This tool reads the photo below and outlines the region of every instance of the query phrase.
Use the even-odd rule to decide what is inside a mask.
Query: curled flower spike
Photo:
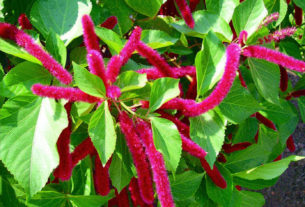
[[[289,137],[286,142],[287,148],[288,148],[290,152],[294,152],[296,148],[295,145],[292,135],[290,136]]]
[[[67,128],[64,129],[60,135],[57,141],[57,148],[59,155],[59,166],[55,169],[54,174],[54,176],[62,180],[62,181],[69,180],[72,174],[72,158],[70,152],[70,148],[69,143],[70,145],[70,139],[72,124],[71,115],[70,117],[71,106],[72,106],[71,102],[67,102],[69,103],[65,104],[65,108],[67,113],[69,123]]]
[[[305,62],[296,59],[292,57],[286,55],[277,51],[272,50],[264,47],[258,46],[247,46],[243,51],[243,55],[249,57],[257,58],[259,59],[263,59],[274,63],[298,72],[305,72]]]
[[[82,17],[83,35],[84,41],[87,51],[94,50],[95,50],[99,51],[100,49],[99,44],[99,40],[97,36],[96,35],[94,28],[94,24],[90,16],[89,15],[85,15]]]
[[[301,26],[303,21],[303,12],[302,8],[299,7],[294,4],[295,11],[294,18],[295,16],[295,21],[297,26]]]
[[[171,77],[179,78],[184,77],[188,75],[194,77],[196,76],[196,70],[195,66],[183,66],[179,68],[175,67],[171,67],[172,76]],[[135,71],[141,74],[147,74],[147,78],[152,80],[160,78],[165,77],[163,73],[158,70],[158,69],[154,67],[152,68],[148,68]]]
[[[300,90],[292,92],[289,96],[286,97],[287,100],[289,100],[293,97],[297,98],[295,97],[305,96],[305,89],[301,90]]]
[[[161,153],[157,151],[154,145],[151,128],[150,127],[147,123],[142,120],[139,120],[139,121],[136,128],[145,147],[148,158],[152,168],[153,177],[156,187],[157,194],[161,205],[163,207],[173,207],[175,206],[171,192],[170,185],[166,169],[164,160]]]
[[[193,29],[195,25],[194,19],[193,19],[191,11],[187,4],[186,0],[175,0],[176,3],[178,7],[181,12],[181,14],[183,18],[184,19],[186,24],[191,28]]]
[[[105,196],[109,194],[110,190],[110,186],[109,171],[111,160],[108,160],[108,161],[104,167],[103,166],[100,159],[98,154],[96,153],[95,163],[94,180],[94,185],[97,193],[103,196]]]
[[[36,95],[43,97],[53,98],[58,99],[64,99],[72,102],[77,101],[81,101],[91,103],[93,103],[101,101],[100,99],[93,96],[87,94],[76,88],[67,88],[56,86],[46,86],[39,84],[34,84],[32,87],[32,92]]]
[[[154,50],[148,46],[144,43],[140,41],[138,45],[137,46],[137,50],[140,54],[141,55],[147,59],[149,63],[156,67],[158,70],[162,75],[162,77],[175,77],[175,76],[169,64]]]
[[[109,87],[108,86],[107,93],[107,97],[114,99],[116,99],[120,97],[121,93],[120,88],[114,85],[113,85]]]
[[[131,56],[134,51],[135,51],[138,44],[140,40],[141,36],[142,29],[140,27],[136,27],[133,31],[129,39],[123,48],[118,56],[113,56],[110,60],[108,64],[107,71],[107,75],[108,81],[112,82],[111,83],[115,82],[118,75],[122,66],[127,63],[128,60]]]
[[[247,148],[252,144],[248,142],[242,142],[244,143],[239,143],[234,145],[230,144],[224,144],[222,147],[223,151],[226,153],[231,153],[233,152],[242,150]]]
[[[280,66],[280,88],[282,92],[285,92],[287,90],[288,86],[288,75],[286,69]]]
[[[150,170],[150,166],[147,160],[146,155],[139,137],[136,132],[136,130],[134,126],[132,121],[125,112],[121,112],[119,116],[119,120],[120,126],[122,131],[125,136],[126,141],[132,156],[137,171],[138,177],[139,186],[142,197],[142,198],[145,202],[145,203],[149,204],[153,203],[154,197],[151,174]]]
[[[0,23],[0,37],[7,39],[15,40],[17,44],[22,47],[29,53],[36,58],[41,61],[42,65],[54,76],[64,84],[68,84],[72,82],[72,78],[71,74],[67,71],[53,58],[36,43],[35,42],[33,38],[21,30],[19,30],[13,25],[12,25],[5,23]]]
[[[208,163],[205,159],[200,159],[202,166],[211,179],[214,183],[214,184],[223,189],[225,189],[227,186],[226,180],[223,177],[216,166],[214,164],[213,169],[211,169]]]
[[[239,45],[244,46],[245,45],[247,40],[248,34],[247,32],[243,30],[242,32],[241,30],[241,32],[238,39]]]
[[[278,20],[279,16],[279,14],[280,13],[276,12],[271,14],[265,18],[261,25],[266,26],[267,26],[271,23]]]
[[[18,19],[18,22],[22,29],[25,30],[29,30],[33,28],[32,25],[26,15],[27,14],[21,14]]]
[[[294,27],[290,27],[292,28],[287,28],[277,31],[274,32],[274,33],[267,36],[262,39],[259,39],[260,44],[272,42],[273,41],[278,42],[283,39],[284,39],[288,36],[292,36],[296,31],[296,28]]]
[[[254,114],[256,115],[255,116],[257,119],[259,121],[266,126],[274,130],[275,131],[277,130],[273,122],[265,117],[261,114],[258,112]]]
[[[77,163],[86,157],[86,156],[95,152],[95,149],[91,140],[90,137],[88,137],[81,143],[77,146],[71,154],[72,160],[72,165],[73,167],[76,166]]]
[[[89,68],[91,73],[100,77],[103,81],[106,88],[107,90],[107,82],[106,71],[104,65],[104,63],[102,55],[98,51],[94,50],[89,50],[88,53],[87,57]]]
[[[175,98],[164,104],[161,108],[166,109],[175,109],[182,110],[183,114],[187,116],[197,116],[206,112],[212,109],[221,103],[221,102],[226,96],[230,90],[236,75],[237,70],[239,65],[239,60],[241,49],[238,44],[233,43],[227,47],[226,55],[227,53],[227,59],[224,73],[221,79],[217,85],[215,89],[206,99],[199,103],[197,103],[193,100]]]
[[[99,26],[109,29],[113,29],[118,22],[118,21],[116,16],[112,16],[108,18]]]

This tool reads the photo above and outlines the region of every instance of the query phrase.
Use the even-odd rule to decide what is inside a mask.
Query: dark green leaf
[[[9,182],[7,180],[0,176],[0,206],[4,206],[2,207],[9,206],[14,206],[18,207],[19,205],[18,199],[16,198],[16,194],[13,188]]]
[[[242,30],[244,30],[248,32],[248,36],[250,36],[255,32],[262,21],[268,13],[265,7],[263,0],[245,0],[245,1],[240,4],[240,5],[236,7],[232,18],[234,27],[238,36]]]
[[[115,149],[116,141],[116,135],[114,123],[111,115],[109,109],[107,101],[104,101],[96,111],[95,111],[90,120],[88,131],[92,141],[100,157],[102,164],[105,165],[111,156]]]
[[[77,47],[73,49],[72,49],[70,53],[70,60],[71,62],[75,62],[76,63],[82,67],[87,67],[88,65],[86,55],[87,57],[87,51],[85,47]]]
[[[243,179],[239,177],[235,177],[235,175],[233,178],[234,184],[239,185],[246,188],[255,190],[259,190],[275,185],[279,178],[275,178],[271,180],[264,180],[260,179],[256,180],[251,180]]]
[[[95,75],[94,75],[84,68],[80,66],[75,63],[73,63],[74,75],[75,81],[77,86],[84,92],[89,94],[93,96],[100,97],[102,98],[105,97],[106,91],[104,84],[102,79]]]
[[[305,2],[302,0],[293,0],[293,1],[296,5],[304,10],[305,10]]]
[[[51,99],[44,98],[46,99],[27,97],[16,97],[6,102],[0,112],[0,124],[1,128],[0,135],[0,158],[19,183],[23,186],[26,192],[32,196],[44,186],[50,174],[57,165],[58,165],[59,159],[56,146],[57,139],[62,131],[68,124],[67,117],[64,107],[60,104]]]
[[[157,30],[144,30],[142,31],[141,40],[149,46],[155,49],[165,47],[167,47],[176,43],[179,39],[178,37],[174,37],[163,31]]]
[[[196,68],[197,74],[196,72],[197,78],[197,91],[198,95],[204,95],[204,93],[213,87],[220,79],[223,73],[225,65],[226,60],[225,53],[225,48],[223,44],[211,30],[206,37],[204,43],[203,47],[204,49],[197,54],[195,62]]]
[[[297,41],[290,37],[289,37],[284,40],[280,41],[279,46],[280,52],[282,52],[288,55],[296,58],[297,59],[302,60],[301,49],[300,51],[301,46]]]
[[[239,124],[236,132],[233,137],[233,142],[231,143],[235,144],[243,142],[250,142],[250,143],[254,141],[254,138],[258,129],[258,122],[256,118],[254,118],[250,117],[243,122]]]
[[[154,143],[157,150],[161,152],[164,158],[167,168],[171,171],[175,172],[180,160],[182,149],[182,143],[180,135],[175,125],[170,121],[166,119],[154,117],[151,117],[151,122],[153,134]]]
[[[236,123],[240,123],[242,122],[252,114],[260,110],[261,108],[257,101],[255,100],[248,90],[241,86],[240,81],[236,79],[233,84],[232,88],[227,96],[218,107],[220,111],[225,117],[231,121]]]
[[[284,0],[264,0],[264,1],[266,8],[267,9],[269,14],[276,12],[280,13],[279,14],[279,17],[277,21],[276,20],[276,25],[279,25],[284,19],[286,15],[288,7],[287,2]]]
[[[55,33],[52,31],[51,31],[48,36],[46,40],[46,48],[49,53],[63,66],[65,67],[67,56],[67,51],[64,43],[60,38],[60,36]]]
[[[66,1],[58,0],[51,0],[53,1],[45,0],[37,0],[33,5],[31,11],[31,21],[34,26],[42,33],[45,38],[49,35],[50,30],[53,30],[65,43],[67,45],[74,39],[82,34],[82,29],[81,20],[82,16],[91,12],[92,5],[90,0],[64,0]]]
[[[136,11],[142,14],[150,17],[154,17],[158,12],[163,2],[163,0],[125,0],[126,3],[132,8]]]
[[[298,104],[301,116],[303,123],[305,123],[305,97],[299,97],[298,100]]]
[[[221,150],[225,137],[225,121],[214,111],[209,111],[201,115],[190,119],[190,135],[192,140],[198,144],[208,153],[205,158],[211,167],[212,167],[220,150]]]
[[[178,79],[168,78],[161,78],[154,81],[153,84],[151,91],[150,98],[150,104],[149,108],[151,112],[155,111],[157,109],[163,105],[163,104],[179,95],[180,94],[179,85],[179,81]]]
[[[46,69],[39,65],[29,62],[24,62],[19,64],[15,67],[11,69],[0,83],[0,95],[2,96],[9,97],[13,97],[18,95],[27,94],[32,94],[31,89],[32,85],[36,83],[47,84],[49,84],[52,78],[50,74]]]
[[[136,72],[132,71],[127,71],[122,73],[118,76],[118,79],[116,83],[116,84],[121,90],[121,92],[124,92],[128,91],[142,88],[146,85],[147,79],[145,74],[140,74]]]
[[[263,207],[265,203],[265,201],[264,197],[261,193],[248,191],[241,191],[235,190],[236,195],[237,193],[238,198],[239,206],[246,207]]]

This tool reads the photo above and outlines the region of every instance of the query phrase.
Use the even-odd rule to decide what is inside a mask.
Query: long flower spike
[[[176,3],[178,7],[181,12],[181,14],[183,18],[184,19],[186,24],[191,28],[193,29],[195,25],[194,19],[193,19],[191,11],[186,1],[187,0],[175,0]]]
[[[72,103],[68,102],[65,106],[68,118],[68,123],[69,121],[68,127],[63,130],[59,137],[57,141],[57,148],[59,155],[60,163],[59,161],[59,166],[55,169],[54,174],[54,176],[62,180],[63,181],[69,180],[72,174],[72,158],[70,152],[70,139],[72,124],[72,120],[70,115]]]
[[[218,169],[214,164],[213,169],[211,169],[208,163],[205,159],[200,159],[202,166],[211,179],[215,184],[216,185],[221,188],[224,189],[228,186],[227,185],[226,181],[223,177]]]
[[[128,188],[130,192],[130,196],[133,204],[133,206],[148,207],[153,207],[153,204],[147,205],[149,204],[147,204],[143,201],[139,190],[138,183],[137,179],[135,177],[131,179],[130,183]]]
[[[196,77],[196,70],[195,66],[183,66],[179,68],[175,67],[171,67],[171,73],[173,74],[172,77],[179,78],[180,78],[184,77],[188,75],[194,77]],[[164,77],[166,76],[155,67],[151,67],[153,68],[148,68],[140,69],[135,72],[137,72],[141,74],[147,74],[147,78],[152,80]]]
[[[150,163],[152,167],[153,177],[156,187],[157,194],[161,205],[163,207],[173,207],[175,206],[171,192],[170,185],[166,169],[164,160],[161,153],[157,151],[154,145],[151,128],[150,127],[147,123],[142,120],[139,120],[137,127],[138,134],[139,134],[145,147],[148,158]]]
[[[153,203],[154,197],[154,195],[151,175],[150,168],[150,166],[147,160],[146,155],[139,137],[136,132],[136,130],[134,126],[132,121],[125,112],[121,112],[119,116],[119,120],[120,126],[122,131],[125,136],[126,141],[132,156],[137,171],[140,191],[142,196],[142,198],[145,202],[145,203],[149,204]]]
[[[267,26],[271,23],[278,20],[279,16],[279,14],[280,13],[277,12],[273,13],[266,17],[263,21],[261,25],[266,26]]]
[[[303,12],[302,8],[299,7],[294,4],[295,12],[294,16],[295,18],[295,22],[297,26],[301,26],[303,21]]]
[[[95,153],[95,149],[92,142],[90,137],[87,138],[77,146],[76,146],[74,150],[71,154],[72,160],[72,165],[73,167],[77,165],[77,163],[83,159],[90,154],[91,154]]]
[[[98,51],[94,50],[89,50],[87,56],[88,63],[89,67],[91,73],[100,77],[103,81],[106,88],[107,90],[107,82],[106,71],[104,65],[104,63],[102,55]]]
[[[122,66],[127,63],[128,59],[130,58],[132,54],[136,49],[141,37],[142,30],[140,27],[136,27],[133,31],[129,39],[123,48],[120,52],[118,56],[113,56],[110,60],[107,67],[107,75],[108,81],[112,82],[111,83],[115,82],[118,75]]]
[[[99,44],[99,40],[97,36],[96,35],[94,28],[94,24],[90,16],[88,15],[84,15],[82,18],[83,33],[84,41],[87,51],[94,50],[100,51],[98,50],[100,50]]]
[[[288,86],[288,74],[286,70],[286,69],[281,66],[280,67],[280,88],[282,92],[285,92],[287,90]]]
[[[255,115],[256,119],[266,126],[267,127],[273,129],[275,131],[277,130],[276,127],[272,121],[265,117],[261,114],[259,112],[255,113]]]
[[[32,25],[26,15],[27,14],[21,14],[18,19],[18,22],[22,29],[25,30],[29,30],[33,28]]]
[[[272,50],[264,47],[258,46],[249,46],[244,49],[242,54],[245,56],[250,57],[267,60],[268,61],[290,69],[299,72],[305,72],[305,62],[301,61],[277,51]]]
[[[111,160],[108,160],[108,161],[105,166],[103,166],[99,157],[98,153],[94,153],[96,154],[95,162],[94,181],[96,192],[100,195],[105,196],[109,194],[110,190],[110,186],[109,171]]]
[[[295,145],[292,135],[290,136],[289,137],[286,142],[287,148],[288,148],[290,152],[294,152],[296,148]]]
[[[290,28],[281,29],[283,30],[275,31],[274,33],[267,36],[262,39],[259,39],[260,44],[272,42],[273,41],[278,42],[283,39],[284,39],[289,36],[291,36],[296,32],[296,28],[294,27],[288,27]]]
[[[34,84],[32,87],[32,92],[36,95],[44,97],[59,99],[64,99],[72,102],[77,101],[81,101],[91,103],[93,103],[101,101],[100,99],[87,94],[76,88],[67,88],[56,86],[46,86],[39,84]]]
[[[112,16],[108,18],[99,26],[109,29],[113,29],[118,22],[118,20],[116,16]]]

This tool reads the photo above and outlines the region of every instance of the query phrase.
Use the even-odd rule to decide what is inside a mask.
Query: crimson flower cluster
[[[287,84],[283,83],[288,80],[286,71],[283,67],[299,72],[305,72],[305,63],[294,58],[262,46],[254,45],[249,46],[245,45],[247,38],[247,31],[242,31],[238,39],[238,43],[232,43],[226,47],[226,63],[223,75],[212,93],[202,101],[198,103],[194,100],[196,96],[196,70],[195,66],[172,67],[154,50],[141,41],[141,27],[135,27],[125,45],[118,55],[112,56],[106,67],[100,50],[99,41],[94,29],[94,25],[89,15],[84,15],[82,19],[84,43],[87,50],[87,59],[90,72],[102,79],[106,89],[106,100],[85,93],[78,88],[57,86],[49,86],[38,84],[33,85],[32,89],[33,93],[39,96],[57,99],[64,99],[68,101],[65,107],[69,120],[68,127],[61,132],[57,145],[60,161],[59,166],[53,171],[56,178],[64,181],[70,179],[72,171],[79,161],[83,159],[88,155],[95,157],[94,180],[96,192],[101,195],[107,195],[111,188],[111,182],[108,174],[111,158],[104,167],[99,156],[89,137],[80,144],[71,153],[69,147],[72,123],[70,111],[72,103],[77,101],[91,103],[95,103],[99,106],[103,101],[118,102],[121,94],[120,88],[114,84],[123,65],[125,65],[135,51],[146,59],[154,67],[147,69],[139,69],[137,73],[146,74],[148,79],[152,80],[164,77],[180,78],[190,76],[192,81],[184,98],[175,98],[164,104],[157,112],[161,117],[172,121],[180,132],[183,150],[193,156],[199,158],[203,168],[214,183],[221,188],[227,188],[226,181],[215,164],[212,169],[205,158],[207,153],[198,145],[190,139],[190,132],[188,118],[200,115],[218,106],[226,96],[230,90],[237,74],[241,56],[262,59],[272,62],[281,66],[281,76],[284,81],[281,82],[281,90],[287,90]],[[124,206],[128,201],[127,189],[129,191],[134,205],[152,206],[154,199],[154,182],[158,198],[162,206],[174,206],[173,198],[163,156],[156,148],[153,141],[151,126],[148,122],[138,117],[134,120],[124,111],[119,110],[118,120],[120,128],[124,135],[135,165],[138,177],[132,179],[128,188],[123,189],[120,193],[116,192],[116,197],[109,202],[110,206],[115,205]],[[72,75],[57,62],[25,32],[10,24],[0,23],[0,36],[5,39],[13,40],[41,62],[46,69],[64,85],[69,85],[72,81]],[[185,0],[175,0],[183,18],[188,26],[193,28],[195,24],[191,14],[191,10]],[[229,153],[246,148],[252,144],[246,142],[233,145],[228,143],[223,146],[223,152]],[[289,28],[273,34],[265,41],[279,40],[294,33],[295,29]],[[259,113],[253,114],[260,122],[273,129],[277,130],[274,124]],[[24,14],[18,19],[22,29],[32,29],[32,26]],[[110,17],[101,26],[112,29],[117,22],[116,17]],[[263,24],[266,25],[278,18],[278,14],[274,14],[265,20]],[[289,137],[286,144],[290,150],[294,150],[293,138]],[[305,95],[305,91],[297,91],[290,94],[290,98]],[[179,112],[175,115],[168,114],[164,109],[174,109]],[[221,153],[217,159],[221,162],[225,162],[225,156]],[[193,10],[200,1],[190,1]],[[149,102],[141,101],[143,108],[149,108]],[[161,13],[166,11],[165,6]],[[185,118],[181,119],[182,114]]]

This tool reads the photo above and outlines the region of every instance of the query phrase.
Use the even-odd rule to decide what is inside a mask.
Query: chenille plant
[[[236,207],[243,206],[264,206],[264,197],[257,191],[274,185],[292,161],[299,161],[305,157],[293,155],[281,157],[286,147],[292,154],[296,149],[292,135],[301,119],[305,123],[305,70],[304,53],[305,37],[302,11],[305,7],[302,1],[297,0],[278,3],[282,7],[273,7],[273,0],[204,0],[65,0],[34,0],[28,1],[4,0],[1,13],[0,36],[0,102],[0,206],[75,206],[79,207],[122,206],[212,206]],[[298,83],[292,84],[291,77]]]

